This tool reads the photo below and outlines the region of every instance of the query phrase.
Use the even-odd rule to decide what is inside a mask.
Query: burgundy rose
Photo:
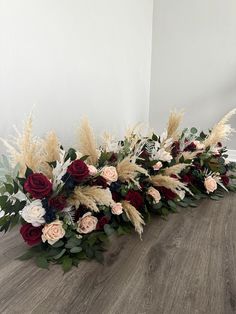
[[[66,206],[66,197],[62,195],[58,196],[57,196],[49,200],[49,203],[50,207],[54,208],[55,209],[60,211],[61,210],[65,208]]]
[[[109,160],[111,162],[116,162],[117,160],[117,155],[114,153],[113,152]]]
[[[51,193],[52,189],[52,184],[48,179],[47,177],[40,173],[35,173],[28,176],[24,184],[24,188],[27,192],[31,194],[31,196],[37,199],[41,199],[48,196]]]
[[[111,191],[112,197],[112,198],[115,202],[119,202],[120,201],[120,197],[119,193],[115,191]]]
[[[188,174],[182,176],[182,182],[185,183],[189,184],[193,179],[191,175],[186,175]]]
[[[32,246],[37,244],[41,242],[42,228],[42,226],[38,227],[35,227],[28,223],[23,225],[22,225],[20,229],[20,232],[24,240],[28,245]]]
[[[80,182],[82,181],[89,176],[89,170],[86,164],[83,160],[76,160],[71,163],[72,164],[68,167],[67,171],[71,176],[74,180],[76,182]]]
[[[99,219],[97,224],[96,229],[99,230],[103,229],[104,225],[108,224],[110,220],[108,217],[104,216]]]
[[[180,143],[177,141],[176,141],[172,144],[172,148],[171,153],[173,157],[175,157],[179,154],[180,150]]]
[[[126,195],[125,200],[130,202],[130,204],[134,206],[134,207],[138,209],[142,207],[143,203],[143,199],[140,193],[136,191],[130,190]]]
[[[169,189],[168,189],[164,187],[158,187],[158,189],[161,194],[162,195],[163,195],[166,200],[172,200],[176,198],[177,196],[176,194]]]
[[[99,175],[96,179],[91,182],[91,185],[101,186],[102,188],[106,189],[108,185],[107,186],[107,182],[106,179],[100,176]]]
[[[143,150],[139,156],[140,157],[146,160],[150,159],[149,158],[149,154],[147,150],[145,149],[143,149]]]
[[[192,141],[190,144],[185,147],[184,151],[191,151],[192,152],[196,150],[196,146]]]
[[[224,185],[227,186],[229,183],[229,177],[226,175],[221,175],[221,179]]]

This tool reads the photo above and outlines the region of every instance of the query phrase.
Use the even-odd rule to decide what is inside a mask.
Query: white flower
[[[161,160],[161,161],[165,161],[170,162],[172,159],[173,158],[169,152],[168,152],[164,150],[166,149],[162,148],[157,152],[156,151],[155,158]]]
[[[89,170],[89,174],[92,176],[96,175],[98,171],[96,167],[92,165],[87,165]]]
[[[21,215],[23,219],[27,222],[32,224],[33,226],[37,227],[44,223],[45,223],[45,219],[43,217],[45,214],[45,210],[42,206],[42,204],[40,200],[35,200],[23,208]]]
[[[178,195],[181,201],[182,200],[185,198],[185,192],[186,191],[182,190],[178,192]]]

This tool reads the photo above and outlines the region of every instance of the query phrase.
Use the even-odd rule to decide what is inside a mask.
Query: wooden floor
[[[51,267],[50,271],[38,269],[31,261],[23,262],[14,259],[23,252],[24,244],[16,232],[2,236],[0,240],[0,313],[45,313],[60,313],[123,314],[166,313],[181,314],[204,313],[209,314],[236,313],[236,195],[228,194],[222,201],[203,200],[198,208],[183,209],[179,214],[170,215],[167,222],[156,217],[145,230],[142,242],[136,234],[123,237],[112,243],[103,266],[95,262],[83,262],[78,269],[75,268],[64,276],[59,266]]]

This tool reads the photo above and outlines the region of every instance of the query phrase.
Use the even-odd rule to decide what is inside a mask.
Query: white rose
[[[217,183],[215,179],[211,176],[209,176],[205,179],[204,184],[204,185],[206,189],[208,194],[214,192],[217,188]]]
[[[33,226],[37,227],[44,223],[45,223],[45,219],[43,217],[45,214],[46,213],[44,207],[43,209],[42,204],[40,200],[35,200],[23,208],[21,215],[23,219],[27,222],[32,224]]]
[[[118,174],[115,167],[113,166],[106,166],[102,169],[101,176],[109,183],[116,182],[118,179]]]
[[[159,191],[152,187],[150,187],[147,192],[148,195],[152,196],[153,200],[154,198],[155,203],[159,203],[160,199],[161,201],[161,196],[159,192]]]
[[[158,159],[162,161],[171,162],[171,161],[173,158],[169,152],[168,152],[164,150],[166,149],[162,148],[156,153],[155,158],[156,159]]]
[[[42,241],[45,242],[47,241],[50,245],[52,245],[58,241],[60,239],[64,237],[65,233],[65,231],[63,227],[63,222],[59,220],[56,220],[49,224],[46,224],[42,230]]]
[[[112,207],[111,212],[113,213],[111,214],[118,215],[119,215],[123,213],[123,211],[122,204],[120,203],[115,203]]]

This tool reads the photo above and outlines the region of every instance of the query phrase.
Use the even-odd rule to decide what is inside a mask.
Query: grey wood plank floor
[[[60,313],[119,314],[170,313],[179,314],[205,313],[209,314],[226,313],[236,313],[236,194],[227,194],[225,198],[217,202],[209,200],[203,200],[197,208],[180,209],[180,213],[169,216],[167,222],[155,216],[152,223],[146,226],[142,242],[135,233],[119,238],[111,243],[110,250],[106,253],[105,264],[101,265],[95,262],[82,262],[79,267],[64,275],[59,266],[51,267],[50,271],[38,269],[32,261],[22,262],[14,259],[23,252],[24,244],[16,231],[6,235],[1,235],[0,244],[0,313]]]

